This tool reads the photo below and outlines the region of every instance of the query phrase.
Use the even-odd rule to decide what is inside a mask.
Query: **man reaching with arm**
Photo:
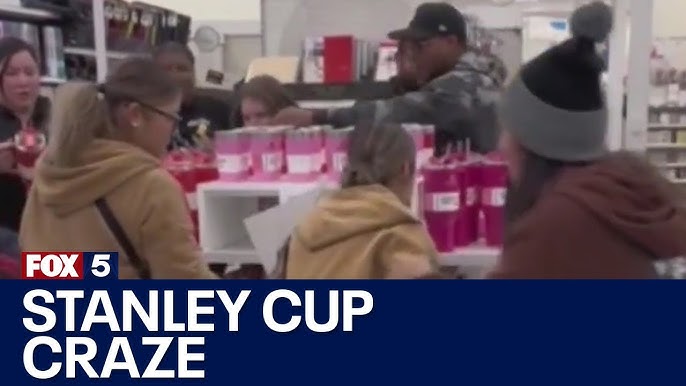
[[[465,19],[460,12],[448,3],[424,3],[418,7],[412,20],[407,28],[389,33],[389,39],[414,42],[417,49],[415,59],[419,89],[389,99],[372,101],[358,101],[353,107],[325,110],[308,110],[296,108],[286,108],[275,116],[274,123],[301,126],[316,124],[327,124],[338,127],[355,125],[362,122],[374,124],[393,123],[416,123],[433,124],[436,128],[436,143],[438,152],[442,152],[448,145],[460,141],[469,140],[473,151],[488,152],[495,148],[497,136],[494,106],[503,80],[490,71],[487,63],[477,53],[468,49]]]

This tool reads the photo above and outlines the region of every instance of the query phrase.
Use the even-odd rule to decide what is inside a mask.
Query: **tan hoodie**
[[[590,166],[566,170],[542,194],[536,205],[515,224],[507,238],[500,261],[489,276],[493,278],[514,279],[652,279],[657,277],[655,261],[686,255],[686,211],[679,200],[685,196],[676,195],[667,182],[650,166],[640,159],[628,153],[616,153]]]
[[[317,206],[295,230],[291,238],[286,265],[286,279],[383,279],[387,278],[408,279],[423,277],[438,273],[437,254],[432,241],[421,222],[413,214],[391,191],[380,185],[374,185],[342,189],[323,199]]]
[[[94,140],[82,154],[81,165],[74,167],[57,167],[41,159],[37,167],[33,184],[23,216],[20,233],[20,243],[23,251],[119,251],[119,278],[138,278],[138,273],[129,263],[129,259],[108,229],[94,205],[96,199],[104,197],[132,243],[137,253],[148,265],[152,278],[161,279],[193,279],[216,278],[203,261],[192,231],[192,224],[182,190],[174,178],[160,167],[159,160],[138,147],[120,141]]]

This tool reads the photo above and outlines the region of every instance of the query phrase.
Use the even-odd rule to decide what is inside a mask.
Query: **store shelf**
[[[673,130],[686,130],[686,121],[685,123],[673,124],[650,124],[648,128],[648,130],[652,131]]]
[[[2,4],[0,7],[0,18],[27,21],[56,21],[60,20],[60,16],[47,11],[6,4],[8,5]]]
[[[483,268],[481,269],[489,268],[495,265],[500,254],[500,249],[481,245],[477,245],[473,246],[460,248],[453,252],[440,254],[439,263],[444,266],[474,267]]]
[[[313,189],[329,186],[335,183],[327,181],[294,182],[283,179],[283,180],[260,182],[262,181],[217,181],[201,184],[198,188],[198,192],[204,195],[230,197],[275,197],[286,198],[305,193]]]
[[[230,265],[255,264],[261,264],[260,260],[257,255],[255,249],[250,246],[242,246],[239,245],[235,246],[228,246],[222,249],[206,251],[203,251],[203,256],[208,263],[222,263]]]
[[[651,143],[646,145],[646,148],[650,150],[686,150],[686,143]]]
[[[64,54],[87,56],[95,57],[96,54],[94,49],[83,48],[71,47],[64,47]],[[119,60],[124,59],[135,56],[140,57],[144,57],[148,55],[147,53],[134,53],[114,51],[107,51],[106,55],[108,59],[114,59]]]
[[[673,163],[665,163],[657,164],[655,165],[659,168],[667,169],[671,169],[686,168],[686,162],[675,162]]]
[[[48,77],[41,77],[41,84],[46,85],[58,85],[63,83],[67,80],[62,78]]]

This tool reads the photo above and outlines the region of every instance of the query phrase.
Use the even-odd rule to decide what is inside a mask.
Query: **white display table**
[[[211,263],[226,263],[230,265],[261,263],[251,243],[243,222],[245,218],[258,213],[260,199],[270,199],[279,204],[285,202],[290,198],[317,189],[335,189],[336,183],[329,181],[295,182],[280,181],[272,182],[238,182],[216,181],[199,185],[197,193],[198,200],[200,245],[207,260]],[[453,252],[441,255],[440,261],[443,266],[458,266],[484,269],[493,265],[499,254],[499,249],[482,246],[464,247]]]

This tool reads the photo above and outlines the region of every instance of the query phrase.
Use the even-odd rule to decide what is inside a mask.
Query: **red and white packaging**
[[[197,182],[195,170],[195,161],[192,151],[185,149],[176,149],[169,152],[163,162],[164,167],[179,183],[185,194],[187,204],[196,229],[196,238],[197,236],[197,226],[198,216],[197,211],[198,209],[196,192],[197,188]]]
[[[500,156],[496,154],[491,154],[486,157],[483,163],[481,173],[481,183],[482,187],[481,196],[481,203],[484,219],[485,237],[487,246],[501,247],[503,242],[504,218],[504,210],[506,199],[508,179],[508,172],[506,164]]]
[[[274,181],[279,179],[283,176],[286,167],[285,158],[285,132],[293,128],[287,127],[265,127],[251,132],[251,137],[250,141],[252,173],[251,179],[257,181]]]
[[[336,129],[330,128],[325,130],[325,134],[324,138],[325,142],[325,161],[328,177],[334,180],[339,180],[344,169],[347,164],[347,156],[349,141],[349,137],[354,127],[347,127],[345,128]]]
[[[22,178],[29,184],[32,180],[36,162],[45,148],[47,143],[46,136],[34,128],[28,127],[19,131],[14,138],[14,144],[17,169]]]
[[[215,133],[215,147],[218,169],[221,179],[233,181],[246,179],[250,174],[251,169],[250,140],[250,128],[242,128],[228,131],[220,131]]]
[[[294,181],[301,181],[314,180],[321,174],[323,161],[322,156],[322,148],[323,144],[321,127],[313,126],[287,131],[285,134],[285,143],[287,174],[287,179]]]
[[[454,160],[446,159],[435,160],[431,159],[422,167],[423,185],[423,192],[422,205],[427,229],[433,240],[438,252],[452,252],[455,248],[455,224],[460,208],[460,183],[457,172],[459,165]]]

